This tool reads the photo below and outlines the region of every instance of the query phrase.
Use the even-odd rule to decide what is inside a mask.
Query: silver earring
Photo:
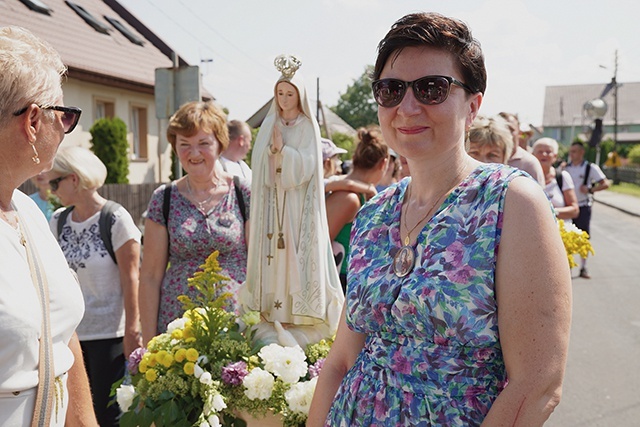
[[[32,148],[34,155],[33,157],[32,155],[32,161],[36,164],[40,164],[40,160],[35,145],[35,141],[31,142],[31,141],[29,142]]]

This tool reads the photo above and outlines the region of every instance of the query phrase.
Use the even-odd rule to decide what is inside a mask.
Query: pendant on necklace
[[[279,235],[277,242],[277,248],[280,249],[284,249],[285,247],[285,243],[283,237],[283,233],[280,232]]]
[[[415,264],[416,256],[415,251],[412,247],[408,245],[408,237],[405,241],[405,245],[400,248],[395,255],[393,259],[392,268],[397,277],[401,278],[407,276],[413,269]]]
[[[229,213],[223,213],[218,220],[218,223],[222,226],[227,228],[232,224],[233,220],[233,216]]]

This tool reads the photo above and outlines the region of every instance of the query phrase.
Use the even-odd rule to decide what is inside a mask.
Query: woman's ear
[[[479,92],[472,95],[470,100],[469,109],[466,120],[465,125],[465,129],[470,128],[478,113],[483,100],[483,95]]]

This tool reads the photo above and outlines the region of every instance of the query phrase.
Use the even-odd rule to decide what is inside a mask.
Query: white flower
[[[205,420],[200,423],[198,427],[211,427],[209,423]]]
[[[205,371],[199,365],[195,364],[194,367],[194,374],[195,378],[200,378],[203,374]]]
[[[180,318],[174,320],[167,325],[167,333],[170,334],[175,330],[178,329],[183,329],[187,320],[186,318]]]
[[[261,321],[260,316],[260,312],[256,311],[251,311],[242,315],[240,319],[246,326],[250,327],[257,324]]]
[[[199,378],[200,382],[205,385],[210,385],[214,382],[210,373],[205,371],[206,372],[203,372]]]
[[[116,399],[119,406],[122,412],[127,412],[129,409],[136,393],[133,385],[120,385],[116,392]]]
[[[284,382],[290,384],[297,382],[303,376],[307,374],[307,369],[306,356],[300,346],[290,347],[283,347],[277,344],[271,344],[260,349],[259,355],[263,361],[266,370],[274,374]]]
[[[294,412],[300,412],[306,415],[308,415],[311,403],[315,389],[318,377],[315,377],[309,381],[293,384],[290,389],[285,392],[285,399],[290,409]]]
[[[275,381],[274,377],[268,372],[259,368],[254,368],[248,375],[244,377],[243,382],[244,387],[246,388],[244,392],[247,397],[251,400],[259,399],[261,400],[265,400],[271,397],[272,392]]]
[[[208,417],[208,422],[210,426],[211,427],[220,427],[221,425],[218,416],[214,414]]]
[[[221,394],[217,393],[213,396],[212,401],[212,406],[215,411],[218,412],[226,408],[227,408],[227,406]]]

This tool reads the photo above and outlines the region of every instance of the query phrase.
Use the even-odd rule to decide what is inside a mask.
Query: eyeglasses
[[[71,175],[67,175],[65,176],[61,176],[57,178],[50,180],[49,183],[51,187],[51,191],[55,192],[56,191],[58,190],[60,182],[65,179]]]
[[[62,122],[64,127],[64,133],[68,134],[72,132],[78,124],[82,111],[80,108],[76,107],[52,106],[47,107],[39,107],[43,109],[48,109],[63,112],[62,118]],[[24,113],[25,113],[28,108],[28,106],[14,113],[13,112],[14,116],[19,116]]]
[[[470,93],[475,93],[469,86],[452,77],[448,76],[430,75],[409,82],[397,79],[389,78],[376,80],[372,82],[372,87],[375,100],[380,106],[389,108],[394,107],[400,104],[404,97],[408,87],[412,87],[415,98],[421,103],[427,105],[434,105],[441,104],[448,98],[452,84],[456,84]]]

